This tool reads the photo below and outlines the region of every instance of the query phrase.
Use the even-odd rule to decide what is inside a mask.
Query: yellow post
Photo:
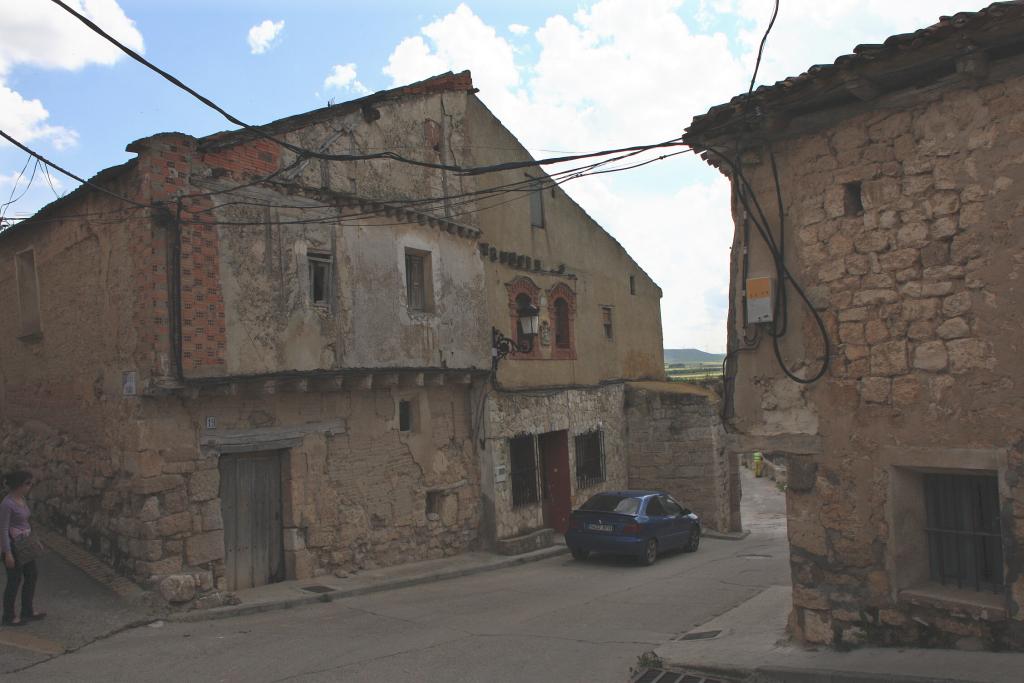
[[[753,454],[754,476],[760,478],[763,474],[763,460],[761,452],[756,452]]]

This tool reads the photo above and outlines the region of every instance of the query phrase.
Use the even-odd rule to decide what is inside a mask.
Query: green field
[[[665,365],[665,371],[670,381],[693,381],[720,377],[722,373],[722,365],[720,361],[704,362],[673,363]]]

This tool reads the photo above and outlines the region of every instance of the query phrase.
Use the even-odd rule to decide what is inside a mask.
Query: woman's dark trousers
[[[16,597],[21,586],[21,606],[20,615],[23,620],[30,618],[34,612],[33,607],[33,601],[37,578],[37,568],[35,560],[23,563],[17,562],[15,568],[6,568],[7,578],[6,588],[4,592],[2,620],[5,624],[14,621]]]

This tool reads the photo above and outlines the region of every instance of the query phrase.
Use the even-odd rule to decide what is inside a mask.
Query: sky
[[[470,69],[481,99],[537,158],[657,142],[679,137],[692,118],[748,89],[758,44],[772,14],[773,0],[591,0],[447,1],[247,0],[65,0],[107,31],[249,124],[263,123],[446,72]],[[119,52],[49,0],[1,0],[0,19],[0,129],[83,178],[131,158],[124,148],[131,141],[168,130],[199,136],[234,127],[216,113]],[[662,313],[665,347],[724,352],[731,226],[728,183],[696,157],[685,154],[635,170],[580,179],[562,187],[619,242],[663,289]],[[769,84],[850,52],[858,43],[872,43],[934,23],[940,15],[983,8],[974,0],[782,0],[778,19],[769,37],[756,83]],[[25,153],[0,140],[0,204],[16,199],[3,213],[24,217],[76,186],[76,181],[35,168]]]

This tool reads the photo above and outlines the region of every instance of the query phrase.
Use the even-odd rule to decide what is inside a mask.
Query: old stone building
[[[783,453],[790,473],[787,496],[793,589],[792,628],[806,642],[841,645],[864,643],[1003,649],[1024,647],[1024,580],[1020,547],[1024,537],[1024,412],[1019,334],[1024,308],[1019,284],[1024,257],[1024,3],[1005,2],[948,17],[916,33],[891,37],[882,45],[865,45],[827,65],[737,98],[694,119],[685,137],[732,181],[735,225],[729,334],[730,438],[736,448]]]
[[[550,529],[562,530],[570,508],[597,490],[630,484],[628,437],[632,429],[648,481],[688,460],[687,447],[715,447],[714,438],[645,433],[627,421],[627,381],[653,380],[643,392],[656,393],[663,377],[659,289],[625,251],[553,183],[477,97],[469,73],[451,74],[245,130],[197,138],[178,133],[159,134],[128,145],[136,156],[0,234],[0,465],[18,462],[40,470],[40,513],[47,522],[135,577],[156,582],[167,575],[189,576],[200,592],[450,555],[470,548],[550,542]],[[721,491],[713,453],[682,476]],[[457,169],[522,161],[524,165],[473,176]],[[739,523],[710,512],[718,501],[703,495],[711,526]],[[393,149],[418,165],[372,154]],[[718,434],[706,410],[698,429]]]

